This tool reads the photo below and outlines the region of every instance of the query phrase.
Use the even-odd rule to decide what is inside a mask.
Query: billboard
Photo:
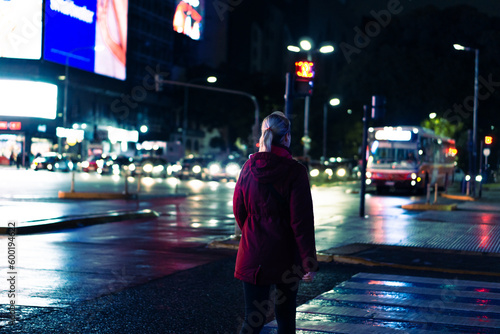
[[[176,8],[173,20],[173,28],[175,32],[181,33],[189,37],[194,40],[201,40],[203,31],[204,5],[204,0],[176,0]]]
[[[43,55],[44,59],[54,62],[122,80],[126,79],[126,60],[128,13],[128,0],[45,0],[45,17],[44,48]]]
[[[56,85],[43,82],[20,80],[0,80],[0,116],[27,117],[31,117],[51,119],[55,119],[57,111],[57,97],[58,89]]]
[[[0,57],[30,59],[40,59],[42,47],[42,6],[43,0],[0,0]]]

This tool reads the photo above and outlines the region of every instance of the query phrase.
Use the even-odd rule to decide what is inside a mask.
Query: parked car
[[[227,159],[221,162],[217,161],[213,161],[207,164],[207,174],[206,178],[213,180],[222,180],[224,179],[228,181],[232,180],[236,181],[238,178],[243,164],[239,161],[235,159]]]
[[[188,179],[192,178],[201,179],[208,179],[208,165],[211,161],[205,157],[196,157],[194,158],[187,158],[181,159],[180,163],[181,167],[174,175],[181,179]]]
[[[141,159],[141,160],[130,165],[129,168],[131,175],[139,175],[145,177],[165,177],[169,176],[169,164],[167,160],[163,158],[157,157],[145,157]]]
[[[81,167],[83,172],[96,172],[100,174],[107,174],[111,173],[111,166],[113,165],[113,161],[111,157],[106,155],[92,155],[87,158],[87,160],[82,162]]]
[[[62,171],[67,172],[73,169],[74,165],[69,159],[57,153],[53,152],[49,152],[35,158],[32,163],[31,168],[36,171],[40,170],[57,171]]]
[[[125,156],[121,155],[123,156],[118,156],[112,157],[111,173],[114,175],[119,175],[123,172],[129,173],[130,169],[133,164],[135,170],[135,168],[134,159],[130,157]]]

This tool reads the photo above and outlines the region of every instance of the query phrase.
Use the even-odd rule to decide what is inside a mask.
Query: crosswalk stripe
[[[345,317],[358,317],[370,319],[389,320],[394,321],[420,323],[430,323],[480,327],[489,328],[500,328],[500,320],[496,319],[492,319],[451,316],[436,313],[422,312],[408,312],[408,310],[400,311],[387,311],[382,309],[372,308],[365,309],[350,307],[329,306],[307,305],[300,306],[299,312],[320,314],[335,315]]]
[[[360,273],[353,275],[353,278],[375,279],[382,280],[403,282],[414,283],[424,283],[440,285],[446,284],[458,286],[476,287],[485,288],[493,288],[500,289],[500,284],[492,282],[473,281],[469,280],[464,280],[441,278],[422,277],[414,276],[402,276],[386,274]]]
[[[308,331],[312,331],[316,332],[319,331],[329,333],[341,334],[345,333],[368,334],[442,334],[442,332],[422,329],[404,329],[404,330],[387,327],[381,327],[363,324],[347,323],[340,323],[324,322],[305,320],[298,320],[296,323],[296,330],[305,333]],[[276,321],[271,321],[265,328],[277,328],[277,324]],[[261,332],[265,334],[265,331]]]
[[[389,334],[393,333],[426,334],[446,332],[461,333],[467,332],[496,333],[500,326],[500,292],[500,283],[458,280],[451,280],[436,278],[360,273],[355,275],[349,280],[342,283],[297,308],[297,330],[304,334],[320,332],[329,333],[360,333]],[[278,324],[274,321],[266,325],[267,333],[273,333]]]
[[[355,289],[375,291],[400,293],[423,294],[432,296],[436,296],[436,298],[441,298],[443,295],[450,299],[461,298],[493,299],[500,300],[500,293],[493,293],[472,291],[456,290],[451,288],[447,289],[442,288],[438,289],[419,287],[391,286],[380,284],[369,284],[353,282],[348,282],[341,283],[338,287],[340,288]]]
[[[341,302],[350,302],[380,305],[395,306],[404,306],[416,308],[424,308],[429,309],[459,311],[470,311],[484,313],[500,313],[500,306],[494,305],[487,305],[476,303],[460,303],[441,300],[437,300],[433,302],[429,302],[428,300],[402,299],[396,299],[391,296],[380,296],[351,294],[327,292],[317,297],[318,299],[333,300]]]

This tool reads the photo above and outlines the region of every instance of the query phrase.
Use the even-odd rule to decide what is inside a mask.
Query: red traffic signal
[[[315,72],[314,71],[314,63],[310,61],[298,61],[296,62],[295,63],[295,72],[297,80],[300,80],[309,81],[314,79]]]
[[[313,81],[315,73],[314,70],[314,63],[310,61],[296,61],[295,64],[294,82],[293,95],[296,97],[304,97],[312,95],[313,87]]]
[[[487,145],[489,145],[493,143],[493,139],[492,136],[485,136],[484,144],[485,143]]]

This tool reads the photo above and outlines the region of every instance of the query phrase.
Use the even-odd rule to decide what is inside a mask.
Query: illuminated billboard
[[[43,55],[44,59],[54,62],[122,80],[126,79],[126,62],[128,11],[128,0],[45,0],[45,16],[44,49]]]
[[[57,96],[58,90],[56,85],[43,82],[20,80],[0,80],[0,116],[29,117],[52,119],[56,119],[57,107]]]
[[[200,40],[202,37],[203,28],[204,6],[204,0],[176,0],[176,8],[173,20],[173,27],[174,31],[181,33],[189,37],[194,40]]]
[[[43,0],[0,0],[0,57],[12,58],[37,59],[41,59],[42,41],[42,4]]]

